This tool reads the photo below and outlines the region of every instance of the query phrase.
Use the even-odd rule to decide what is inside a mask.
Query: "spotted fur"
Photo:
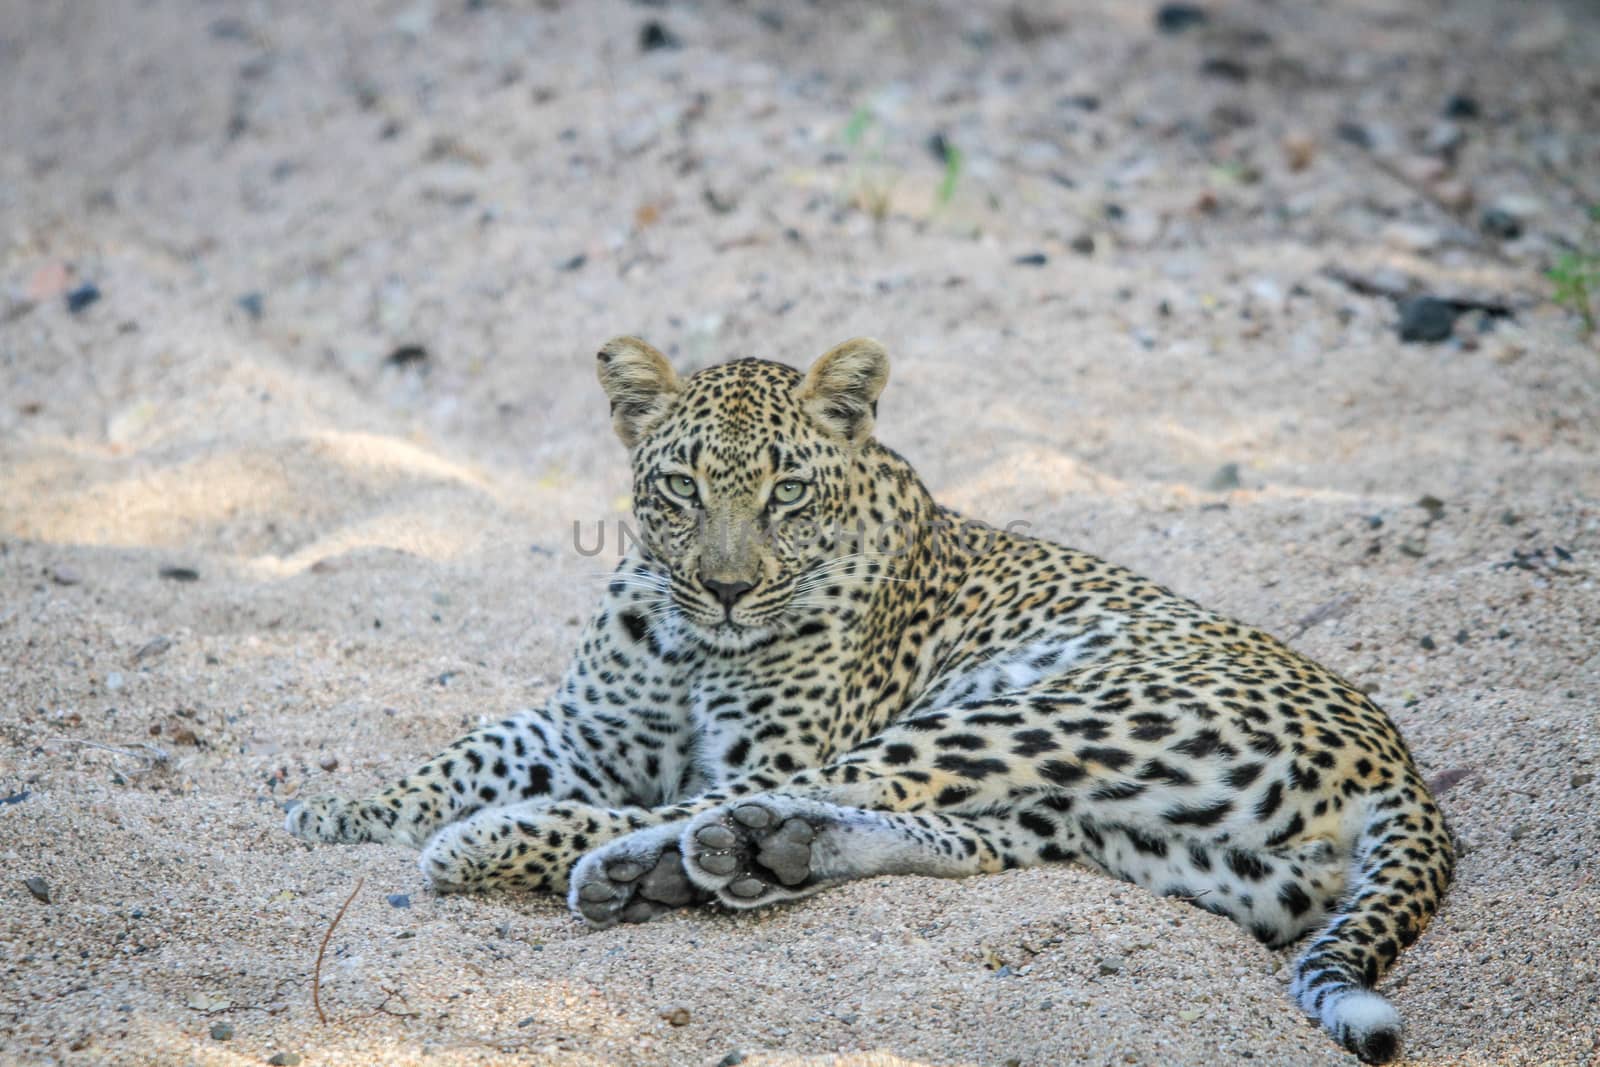
[[[1398,1054],[1399,1016],[1371,988],[1429,923],[1452,876],[1452,839],[1395,726],[1364,693],[1264,633],[1212,613],[1121,568],[1057,544],[975,526],[934,502],[907,462],[870,436],[888,360],[876,342],[853,340],[827,353],[806,373],[756,359],[712,367],[684,380],[644,341],[620,337],[599,351],[599,371],[618,434],[631,451],[640,542],[619,565],[550,704],[469,734],[389,789],[367,799],[315,798],[289,812],[288,829],[306,841],[394,841],[422,847],[421,870],[442,891],[507,885],[568,893],[574,911],[600,928],[706,900],[741,909],[801,897],[842,880],[895,872],[955,877],[1047,862],[1077,862],[1230,917],[1273,947],[1315,934],[1296,966],[1292,994],[1346,1046],[1372,1063]]]

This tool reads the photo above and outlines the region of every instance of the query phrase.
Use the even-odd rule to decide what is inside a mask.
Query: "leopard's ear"
[[[800,387],[800,402],[823,431],[858,446],[870,436],[875,420],[877,399],[887,381],[889,361],[886,351],[880,343],[870,338],[857,338],[845,342],[828,351],[813,364]]]
[[[630,449],[636,446],[669,411],[681,392],[681,381],[663,355],[651,345],[636,337],[622,336],[606,342],[597,353],[598,378],[610,401],[614,428],[619,438]]]

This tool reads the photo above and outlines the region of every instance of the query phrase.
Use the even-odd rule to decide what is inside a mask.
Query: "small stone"
[[[1317,144],[1314,138],[1303,132],[1291,132],[1282,139],[1281,146],[1285,162],[1291,172],[1300,172],[1309,167],[1316,157]]]
[[[387,365],[398,367],[424,366],[429,357],[429,352],[425,346],[413,343],[400,345],[393,349],[385,359]]]
[[[1481,117],[1481,108],[1477,99],[1469,95],[1461,93],[1451,94],[1446,100],[1442,112],[1447,119],[1476,119]]]
[[[1018,256],[1013,260],[1014,264],[1022,266],[1042,267],[1048,263],[1048,257],[1045,253],[1039,252],[1035,252]]]
[[[35,899],[42,903],[48,904],[51,902],[49,885],[42,877],[35,876],[24,879],[24,885]]]
[[[389,894],[386,899],[391,906],[397,909],[407,909],[411,907],[411,901],[408,894]]]
[[[1221,466],[1207,482],[1206,487],[1209,491],[1224,492],[1240,488],[1242,484],[1239,463],[1231,462]]]
[[[260,321],[264,312],[264,296],[259,292],[252,291],[241,295],[235,299],[235,305],[247,314],[252,321]]]
[[[1120,957],[1112,956],[1098,960],[1098,973],[1102,976],[1110,976],[1120,973],[1125,965],[1125,961]]]
[[[173,565],[162,565],[158,571],[158,577],[163,579],[181,582],[193,582],[198,581],[200,576],[198,571],[192,567]]]
[[[557,269],[563,272],[571,272],[582,268],[587,263],[587,255],[580,253],[574,255],[566,260],[557,265]]]
[[[1237,83],[1248,81],[1250,74],[1249,68],[1239,60],[1224,56],[1216,56],[1205,59],[1201,64],[1199,72],[1203,75]]]
[[[51,572],[52,581],[57,585],[68,587],[80,584],[82,580],[80,575],[76,571],[66,567],[54,567]]]
[[[272,1067],[298,1067],[302,1061],[301,1055],[295,1052],[277,1052],[266,1061]]]
[[[1096,245],[1094,237],[1089,234],[1080,234],[1072,239],[1069,246],[1074,253],[1087,256],[1095,253]]]
[[[641,52],[681,48],[682,41],[659,21],[652,20],[645,23],[641,28],[639,40]]]
[[[1400,316],[1398,331],[1401,341],[1409,343],[1435,343],[1450,339],[1460,309],[1452,302],[1428,296],[1420,296],[1401,301],[1399,305]]]
[[[92,283],[86,282],[81,285],[67,292],[65,299],[69,313],[76,314],[81,312],[99,300],[103,293]]]
[[[691,1013],[687,1007],[678,1006],[662,1013],[661,1017],[674,1027],[684,1027],[691,1021]]]
[[[1423,142],[1423,149],[1431,155],[1453,157],[1465,140],[1465,133],[1458,124],[1448,121],[1434,123],[1425,136]]]
[[[1588,772],[1581,772],[1572,774],[1569,780],[1571,788],[1577,789],[1586,786],[1595,780],[1595,774]]]
[[[144,643],[135,653],[132,658],[135,663],[162,655],[172,647],[172,639],[159,635]]]
[[[1363,149],[1372,149],[1375,144],[1375,140],[1369,129],[1361,123],[1349,120],[1338,122],[1335,131],[1336,136],[1342,141]]]
[[[1439,245],[1441,239],[1439,232],[1427,226],[1410,223],[1396,222],[1383,227],[1382,238],[1386,244],[1397,250],[1414,253],[1428,253]]]
[[[737,1067],[744,1062],[745,1057],[741,1050],[733,1050],[726,1054],[722,1059],[718,1061],[717,1067]]]
[[[226,1022],[218,1022],[211,1027],[210,1031],[210,1035],[213,1040],[220,1041],[227,1041],[232,1039],[235,1033],[234,1027],[230,1024]]]
[[[1501,207],[1491,206],[1483,211],[1480,217],[1479,224],[1484,233],[1499,240],[1515,240],[1523,234],[1523,224],[1519,218]]]
[[[936,161],[942,165],[948,165],[951,160],[952,147],[946,135],[941,131],[936,131],[927,138],[926,148]]]
[[[1424,635],[1419,641],[1419,646],[1425,650],[1432,651],[1437,647],[1433,638],[1429,635]]]
[[[1169,34],[1180,34],[1192,28],[1205,24],[1208,20],[1208,14],[1203,8],[1193,3],[1163,3],[1156,12],[1155,21],[1158,31]]]
[[[105,680],[105,686],[108,691],[114,692],[119,690],[123,687],[124,681],[123,675],[119,672],[114,671],[107,674]]]
[[[1451,211],[1462,212],[1470,208],[1474,201],[1474,193],[1469,183],[1458,179],[1451,178],[1437,182],[1432,188],[1433,195],[1440,203]]]
[[[328,772],[336,771],[339,765],[339,761],[337,757],[331,755],[322,757],[319,761],[319,766],[323,771]]]

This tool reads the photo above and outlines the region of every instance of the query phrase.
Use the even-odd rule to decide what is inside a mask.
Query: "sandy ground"
[[[610,558],[576,552],[572,527],[621,519],[628,479],[591,371],[596,343],[620,331],[643,333],[688,369],[747,353],[804,363],[845,336],[878,335],[896,357],[879,427],[948,502],[1109,556],[1279,634],[1379,694],[1437,786],[1466,852],[1442,915],[1389,980],[1417,1064],[1577,1064],[1600,1057],[1600,640],[1600,353],[1555,306],[1540,273],[1600,192],[1600,23],[1584,3],[1212,3],[1208,24],[1164,35],[1147,4],[535,3],[28,2],[0,1],[0,1062],[279,1063],[771,1063],[1082,1064],[1353,1063],[1286,1000],[1284,962],[1222,919],[1074,869],[1031,870],[955,883],[880,878],[757,917],[696,913],[592,935],[549,899],[433,896],[402,850],[300,846],[280,830],[283,803],[308,791],[362,792],[396,776],[470,725],[542,698],[558,675]],[[1400,344],[1393,301],[1360,288],[1406,285],[1511,310],[1496,320],[1468,311],[1444,344]],[[360,878],[366,881],[326,947],[317,1018],[311,984],[320,939]],[[963,153],[946,196],[932,135]],[[1484,236],[1487,208],[1513,218],[1521,236]],[[676,47],[640,48],[652,21]],[[84,282],[100,299],[68,309]]]

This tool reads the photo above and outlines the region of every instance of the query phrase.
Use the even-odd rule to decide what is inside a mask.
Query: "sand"
[[[0,2],[0,1062],[149,1064],[596,1063],[1103,1064],[1353,1064],[1286,999],[1285,962],[1222,919],[1073,868],[1036,869],[958,882],[880,877],[763,915],[692,914],[590,934],[551,899],[433,895],[403,849],[301,846],[280,830],[284,803],[314,791],[363,792],[394,778],[471,725],[541,699],[555,683],[614,552],[576,551],[626,514],[627,468],[591,369],[597,343],[621,331],[646,335],[686,369],[745,354],[802,363],[855,333],[881,337],[895,359],[878,429],[950,504],[1103,554],[1284,637],[1377,694],[1409,738],[1465,848],[1456,885],[1434,925],[1384,986],[1407,1020],[1411,1063],[1578,1065],[1600,1057],[1600,587],[1600,356],[1540,274],[1600,196],[1600,23],[1586,4],[1215,3],[1206,26],[1159,34],[1149,4],[350,3],[30,3]],[[1395,302],[1332,277],[1328,268],[1511,311],[1462,315],[1449,342],[1400,343]],[[358,883],[322,962],[319,1018],[311,996],[319,942]],[[962,153],[950,187],[928,141],[937,132]],[[1486,238],[1480,214],[1496,206],[1523,235]],[[1470,94],[1480,113],[1439,126],[1450,94]],[[88,281],[101,295],[73,312],[66,296]],[[640,50],[650,21],[678,46]]]

